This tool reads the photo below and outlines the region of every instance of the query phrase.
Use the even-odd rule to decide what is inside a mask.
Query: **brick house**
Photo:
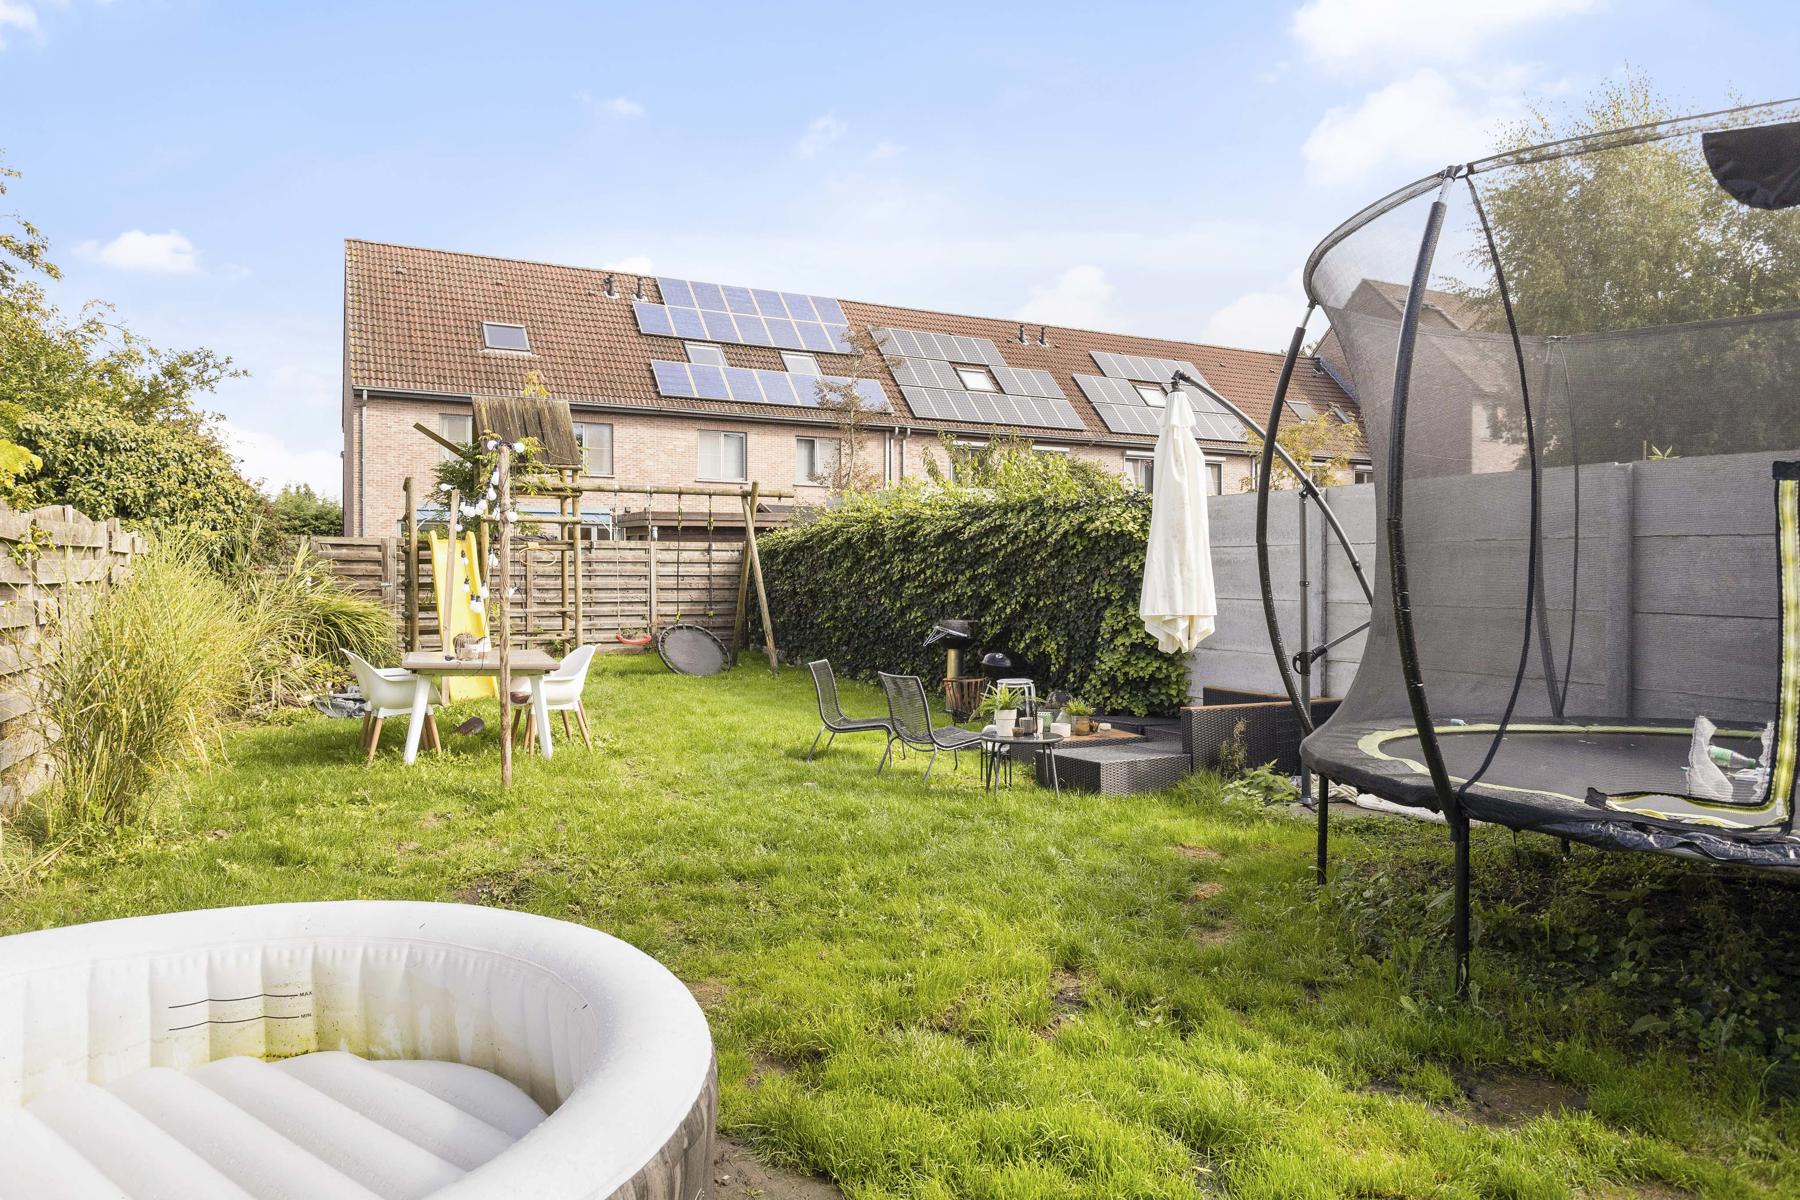
[[[849,381],[868,409],[860,467],[873,479],[891,481],[923,474],[929,457],[945,461],[944,439],[975,446],[1000,437],[1026,439],[1042,451],[1081,456],[1147,485],[1163,387],[1176,366],[1198,373],[1260,424],[1268,417],[1281,355],[666,278],[351,240],[346,242],[343,422],[343,488],[346,534],[393,534],[403,518],[402,479],[427,487],[442,448],[414,428],[417,422],[459,441],[470,437],[472,395],[518,395],[530,374],[571,406],[585,454],[586,516],[604,526],[616,511],[644,508],[646,497],[606,491],[615,485],[726,487],[757,481],[766,489],[797,493],[800,504],[825,502],[840,431],[818,408],[819,379]],[[1196,397],[1215,490],[1242,491],[1254,475],[1250,447],[1236,422]],[[1293,415],[1343,421],[1348,445],[1359,445],[1354,402],[1315,359],[1299,365],[1288,397]],[[856,354],[851,329],[869,331],[880,352]]]

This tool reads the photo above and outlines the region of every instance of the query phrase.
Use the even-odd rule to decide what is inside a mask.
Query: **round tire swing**
[[[722,673],[729,663],[729,652],[721,640],[705,626],[683,620],[682,605],[684,600],[682,535],[685,531],[685,518],[681,492],[676,492],[677,521],[675,589],[676,607],[673,621],[659,630],[656,635],[657,653],[672,672],[685,675],[708,676]],[[712,596],[712,570],[714,554],[714,513],[712,495],[707,493],[706,543],[708,618],[713,617]],[[652,537],[655,531],[652,519]]]

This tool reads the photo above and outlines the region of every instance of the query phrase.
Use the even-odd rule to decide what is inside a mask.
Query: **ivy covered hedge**
[[[839,674],[872,678],[878,669],[920,674],[934,690],[944,671],[944,650],[921,645],[940,617],[973,621],[977,646],[963,671],[974,674],[981,652],[1000,649],[1037,679],[1040,689],[1065,688],[1102,711],[1169,713],[1186,700],[1187,670],[1184,658],[1159,652],[1136,614],[1151,507],[1148,497],[1104,475],[1054,462],[1028,468],[1029,478],[1000,487],[906,487],[853,497],[758,539],[772,617],[783,653],[797,661],[828,657]]]

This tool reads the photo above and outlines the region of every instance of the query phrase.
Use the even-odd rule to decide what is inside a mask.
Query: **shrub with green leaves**
[[[66,503],[98,521],[118,517],[130,527],[152,533],[178,531],[191,538],[216,562],[252,542],[267,510],[267,501],[238,473],[230,454],[206,428],[140,420],[99,409],[35,412],[19,420],[17,440],[42,459],[43,471],[24,485],[19,506]]]
[[[840,674],[868,676],[879,670],[941,676],[943,653],[922,644],[935,620],[950,617],[972,620],[980,648],[1003,650],[1035,671],[1040,688],[1065,687],[1105,711],[1169,712],[1186,700],[1187,670],[1183,657],[1160,652],[1137,616],[1151,499],[1100,468],[1016,447],[1000,447],[981,462],[955,465],[959,483],[917,484],[846,496],[840,506],[811,513],[797,525],[762,537],[760,551],[778,643],[794,658],[830,658]]]

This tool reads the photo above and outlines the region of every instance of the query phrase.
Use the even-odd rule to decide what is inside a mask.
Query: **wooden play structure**
[[[581,475],[581,455],[567,404],[548,397],[476,397],[472,424],[479,437],[505,446],[509,464],[506,498],[466,497],[456,490],[433,492],[410,476],[404,481],[405,527],[399,539],[315,539],[316,547],[355,589],[384,594],[400,622],[403,640],[410,650],[450,644],[461,624],[445,629],[439,593],[467,605],[483,599],[490,566],[506,608],[509,637],[518,645],[556,650],[592,643],[611,653],[652,648],[657,630],[678,624],[695,624],[720,638],[735,656],[746,641],[750,603],[756,603],[771,671],[778,665],[756,534],[787,517],[770,502],[791,501],[794,493],[747,488],[671,487],[604,481]],[[502,564],[490,521],[469,518],[468,509],[498,499],[516,516]],[[512,445],[533,445],[533,469],[520,474]],[[455,455],[467,450],[422,424],[414,427]],[[474,555],[431,554],[433,540],[443,547],[473,543]]]

